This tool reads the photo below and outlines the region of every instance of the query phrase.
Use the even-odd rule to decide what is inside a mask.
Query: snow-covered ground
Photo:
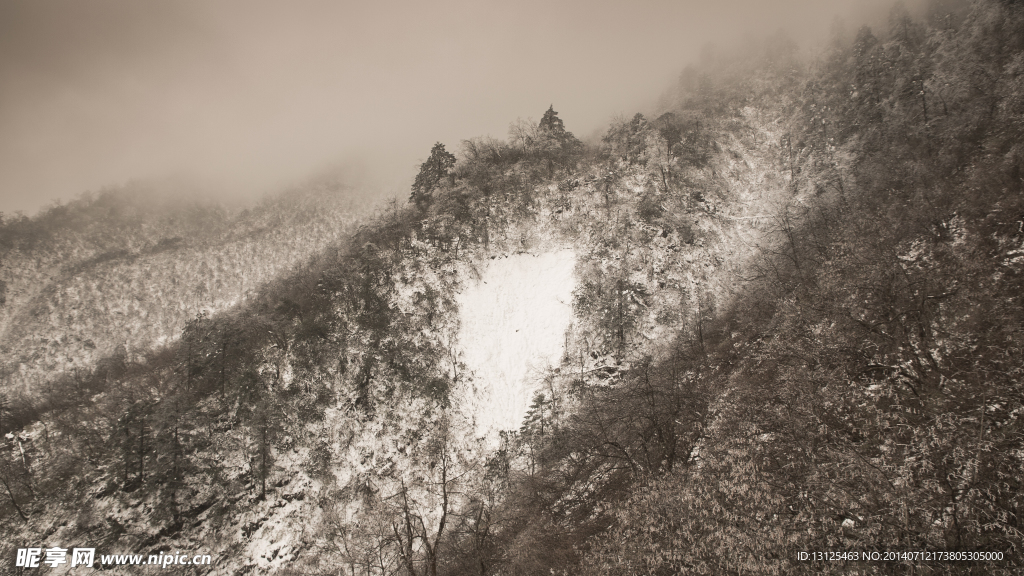
[[[458,338],[463,361],[473,374],[473,386],[465,395],[463,405],[475,415],[478,433],[489,436],[499,430],[518,430],[541,380],[544,370],[559,363],[564,348],[565,332],[572,320],[572,294],[575,287],[574,269],[576,256],[570,249],[541,254],[520,254],[491,260],[483,271],[480,280],[467,286],[457,297],[461,322]]]

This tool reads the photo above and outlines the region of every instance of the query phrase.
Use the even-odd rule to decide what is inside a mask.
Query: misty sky
[[[825,37],[836,14],[852,22],[870,13],[864,5],[889,7],[889,0],[813,0],[543,1],[331,2],[72,0],[4,0],[0,5],[0,212],[33,212],[57,199],[69,200],[81,192],[140,178],[187,177],[225,194],[254,197],[339,165],[359,175],[367,187],[405,192],[435,140],[457,151],[461,140],[476,136],[506,137],[508,125],[517,118],[538,118],[553,103],[569,130],[584,138],[614,117],[647,109],[709,41],[726,47],[748,34],[770,34],[782,27],[804,47]]]

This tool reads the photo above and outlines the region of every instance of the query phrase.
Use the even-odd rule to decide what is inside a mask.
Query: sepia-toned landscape
[[[199,142],[202,164],[181,164],[202,173],[218,163],[212,147],[223,146],[231,172],[196,180],[153,158],[116,168],[147,173],[82,172],[82,189],[43,199],[56,184],[31,179],[35,164],[6,160],[0,228],[0,573],[389,575],[1020,574],[1024,561],[1024,3],[1007,0],[934,0],[837,19],[830,27],[762,30],[738,40],[705,45],[680,69],[656,65],[671,86],[581,129],[544,84],[519,88],[545,103],[504,119],[508,133],[428,137],[407,175],[383,156],[306,164],[293,156],[254,171],[267,185],[255,186],[229,139]],[[31,109],[15,95],[31,82],[0,59],[0,72],[19,87],[0,90],[0,121]],[[92,565],[71,566],[75,548],[96,550]],[[0,151],[28,142],[26,133],[8,132]],[[324,159],[343,144],[314,136]],[[114,180],[90,189],[92,176]]]

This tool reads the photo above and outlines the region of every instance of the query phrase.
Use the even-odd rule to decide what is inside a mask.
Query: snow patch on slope
[[[575,287],[574,275],[575,255],[570,249],[542,254],[519,254],[489,261],[479,280],[468,285],[457,297],[461,321],[458,339],[463,360],[473,375],[472,385],[463,398],[463,406],[475,416],[478,432],[486,436],[501,430],[518,430],[525,415],[534,391],[538,388],[544,371],[550,366],[557,366],[563,353],[565,333],[572,320],[572,294]]]

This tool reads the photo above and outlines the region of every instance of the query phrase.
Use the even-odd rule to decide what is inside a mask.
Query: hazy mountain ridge
[[[302,538],[267,524],[275,517],[299,531],[297,523],[278,517],[282,511],[331,523],[334,516],[306,508],[317,492],[342,509],[353,509],[352,490],[384,481],[394,470],[418,470],[426,453],[410,461],[408,438],[430,431],[441,418],[472,434],[471,415],[449,413],[447,397],[473,381],[457,357],[455,293],[492,257],[525,251],[611,240],[623,230],[606,227],[594,214],[613,214],[627,220],[651,177],[622,159],[610,160],[623,174],[604,181],[609,172],[597,167],[573,177],[568,166],[548,167],[548,154],[534,152],[530,143],[499,177],[512,181],[510,189],[487,200],[455,184],[461,176],[433,191],[436,198],[424,212],[407,209],[389,211],[337,247],[312,258],[305,268],[266,287],[256,299],[230,314],[193,320],[174,351],[143,363],[124,358],[97,383],[84,382],[85,390],[103,391],[85,409],[82,422],[63,421],[61,436],[87,438],[92,427],[108,440],[92,449],[101,459],[82,478],[80,498],[122,489],[126,495],[113,499],[106,495],[89,508],[90,520],[102,509],[106,525],[83,519],[85,531],[103,539],[120,538],[118,547],[151,546],[161,523],[177,524],[197,513],[205,519],[203,532],[179,535],[181,546],[217,545],[223,555],[245,555],[250,546],[231,535],[240,523],[264,545],[278,538],[305,542],[290,549],[305,555],[331,543],[308,534]],[[190,444],[190,473],[177,490],[189,496],[170,496],[151,470],[162,457],[145,443],[164,444],[170,422],[181,422],[191,440],[200,429],[215,433],[216,441]],[[305,485],[303,503],[281,507],[256,495],[233,503],[252,483],[258,466],[241,455],[253,452],[254,436],[275,429],[275,467],[262,478],[290,493]],[[717,224],[706,224],[704,233],[682,226],[657,235],[650,226],[636,233],[653,238],[662,263],[672,251],[691,253],[690,261],[712,266],[704,248]],[[618,365],[607,317],[599,328],[580,325],[578,351],[587,372]],[[153,496],[179,501],[176,512],[140,514],[140,506]],[[482,222],[446,212],[448,206],[472,203],[495,218]],[[594,254],[585,253],[580,262],[611,262],[606,246]],[[260,397],[274,389],[286,404],[276,407]],[[630,249],[653,262],[650,251],[639,238]],[[489,160],[464,163],[458,170],[488,169]],[[141,443],[145,453],[118,439],[119,433]],[[58,449],[50,457],[51,466],[64,458],[77,459]],[[487,451],[480,445],[473,448],[478,468]],[[579,150],[563,162],[584,162]],[[601,283],[599,271],[586,269],[597,284]],[[198,394],[212,395],[203,401],[184,400]],[[163,416],[154,412],[157,404],[171,410]],[[711,160],[700,178],[711,179]],[[677,275],[687,263],[673,260]],[[222,526],[209,515],[227,515]],[[116,526],[134,526],[126,536]],[[167,398],[167,385],[179,391]]]
[[[217,573],[265,572],[390,574],[727,573],[911,572],[912,564],[800,562],[798,551],[960,550],[1005,553],[1004,562],[930,563],[940,573],[1010,573],[1020,565],[1022,315],[1020,134],[1024,18],[1019,7],[979,1],[966,10],[919,24],[895,9],[887,35],[862,30],[808,67],[777,37],[755,58],[713,61],[685,73],[670,114],[616,122],[599,148],[582,147],[550,109],[538,126],[514,125],[508,141],[469,140],[457,159],[438,147],[420,172],[410,207],[394,207],[229,312],[192,318],[179,341],[160,357],[125,361],[88,387],[91,401],[44,411],[5,461],[9,546],[96,543],[109,551],[203,550],[215,554]],[[567,248],[577,255],[574,313],[562,364],[544,377],[522,426],[492,452],[473,436],[472,418],[451,401],[475,380],[459,359],[457,293],[492,257]],[[32,458],[15,457],[23,444]]]
[[[173,339],[199,310],[223,310],[251,294],[263,283],[344,235],[349,224],[355,222],[365,207],[337,184],[323,183],[278,199],[268,200],[250,210],[232,214],[216,204],[186,199],[146,199],[146,186],[109,191],[62,206],[55,207],[32,219],[20,218],[5,223],[6,250],[1,256],[8,300],[2,309],[5,391],[32,395],[31,386],[59,374],[92,369],[96,362],[120,347],[126,356],[143,355]]]

